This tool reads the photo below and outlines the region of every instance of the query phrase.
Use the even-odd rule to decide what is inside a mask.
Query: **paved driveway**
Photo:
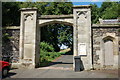
[[[42,69],[38,68],[40,69],[28,69],[30,70],[26,69],[19,69],[11,70],[9,74],[9,77],[7,78],[117,78],[118,77],[117,70],[113,70],[99,71],[87,71],[75,72],[72,70],[57,69]]]
[[[53,61],[50,65],[50,66],[47,67],[61,68],[68,69],[72,69],[73,67],[73,55],[63,55],[59,57]]]
[[[51,64],[50,66],[46,67],[39,68],[35,69],[15,69],[11,70],[8,77],[6,78],[117,78],[118,76],[118,70],[105,70],[95,71],[97,70],[88,71],[74,72],[72,68],[73,65],[72,64],[73,56],[71,55],[64,55],[62,56],[57,59],[52,63]]]

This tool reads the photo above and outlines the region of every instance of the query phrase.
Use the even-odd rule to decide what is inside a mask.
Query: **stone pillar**
[[[92,68],[92,60],[91,45],[91,6],[87,5],[83,5],[81,6],[74,6],[73,9],[74,23],[73,28],[74,26],[74,56],[80,56],[85,70],[88,70]]]
[[[20,56],[19,58],[21,67],[34,68],[39,64],[39,59],[38,59],[39,57],[37,41],[37,9],[35,8],[22,8],[21,11],[21,17],[20,32],[20,45],[19,49],[20,47],[20,53],[19,51]]]

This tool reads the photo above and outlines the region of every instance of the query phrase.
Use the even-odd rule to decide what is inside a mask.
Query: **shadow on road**
[[[70,63],[60,62],[51,62],[49,66],[59,64],[72,64],[74,63]]]
[[[61,55],[73,55],[73,51],[69,51],[64,54]]]
[[[2,79],[6,79],[11,77],[12,76],[17,74],[13,72],[9,72],[7,76],[6,77],[2,77]]]
[[[60,62],[50,62],[48,65],[44,66],[41,67],[48,67],[53,65],[62,64],[72,64],[74,63],[70,63]]]

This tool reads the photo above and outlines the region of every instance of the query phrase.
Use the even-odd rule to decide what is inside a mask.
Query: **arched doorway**
[[[108,38],[104,40],[104,66],[113,66],[114,62],[114,58],[113,51],[114,47],[113,49],[114,45],[113,47],[113,40],[109,38]]]
[[[38,67],[43,68],[44,68],[48,67],[54,69],[58,68],[67,69],[72,69],[73,67],[73,54],[74,54],[72,50],[73,48],[73,24],[71,23],[69,23],[65,21],[61,21],[51,20],[53,21],[49,21],[41,24],[40,23],[38,27],[40,28],[40,34],[41,38],[40,43],[47,42],[48,44],[52,44],[53,48],[54,46],[54,50],[53,52],[51,51],[47,51],[49,52],[41,50],[40,53],[40,66]],[[53,61],[49,60],[53,58],[50,57],[54,57],[55,52],[56,53],[62,55],[58,57],[55,57],[55,60],[51,60]],[[65,49],[60,49],[63,47],[61,47],[64,42],[64,46],[66,46],[69,48]],[[44,60],[42,59],[47,57],[48,59],[44,61]],[[72,39],[72,41],[70,40],[65,39],[68,38]],[[59,41],[59,40],[63,40],[63,39],[66,41]],[[42,56],[44,55],[44,52],[46,56]],[[47,55],[48,53],[49,55],[49,56]],[[61,31],[62,29],[62,33]],[[59,46],[59,50],[58,48]],[[61,38],[62,36],[62,39]],[[68,42],[69,41],[71,42]]]

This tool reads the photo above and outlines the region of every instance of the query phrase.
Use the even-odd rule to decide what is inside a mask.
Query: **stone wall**
[[[101,25],[103,26],[92,26],[92,52],[94,68],[100,68],[101,66],[100,54],[102,54],[101,51],[101,46],[100,48],[101,40],[101,39],[103,36],[104,35],[107,33],[115,33],[115,36],[119,38],[120,38],[120,34],[118,32],[119,28],[120,30],[119,26],[105,26]],[[13,63],[17,63],[19,59],[19,39],[20,31],[19,27],[8,27],[10,28],[3,29],[3,34],[6,33],[8,33],[10,38],[9,41],[8,41],[4,44],[2,48],[2,52],[3,56],[11,56],[13,57],[12,61]],[[120,41],[118,41],[119,49],[119,55],[120,53]]]
[[[4,60],[6,57],[12,57],[12,61],[11,59],[12,63],[17,63],[19,59],[19,35],[20,31],[19,27],[16,27],[12,26],[10,27],[6,27],[6,28],[2,30],[2,35],[5,35],[7,32],[8,39],[3,42],[2,47],[2,54]]]
[[[118,25],[114,26],[116,25],[109,26],[111,25],[104,26],[106,25],[96,25],[98,26],[93,25],[92,28],[92,46],[93,50],[92,48],[93,60],[94,68],[101,68],[101,62],[102,62],[100,58],[100,57],[102,54],[102,48],[104,47],[101,47],[101,43],[103,36],[107,34],[107,33],[112,34],[110,33],[115,34],[115,38],[120,38],[118,31],[120,28]],[[118,52],[119,52],[117,55],[118,57],[118,54],[120,54],[120,45],[119,43],[119,51],[115,51]],[[118,42],[120,43],[120,41]]]

